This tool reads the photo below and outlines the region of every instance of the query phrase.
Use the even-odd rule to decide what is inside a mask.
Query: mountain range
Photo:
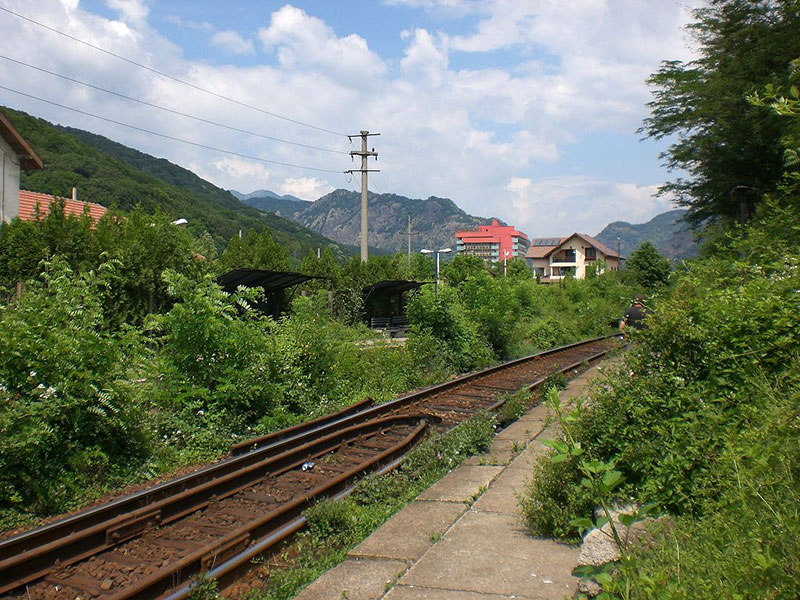
[[[460,229],[473,229],[482,224],[488,224],[490,219],[473,216],[463,211],[450,199],[431,197],[426,200],[414,199],[394,194],[370,194],[368,204],[370,224],[370,244],[388,251],[406,251],[408,244],[408,219],[410,215],[412,226],[412,249],[452,246],[455,242],[455,232]],[[353,246],[360,244],[360,193],[339,189],[313,202],[301,200],[291,196],[280,196],[268,190],[259,190],[250,194],[233,193],[246,204],[296,222],[340,243]],[[658,215],[646,223],[636,225],[619,220],[608,225],[594,238],[615,250],[619,237],[621,254],[628,257],[643,241],[651,241],[663,255],[671,259],[684,259],[696,256],[697,244],[694,235],[683,219],[686,210],[678,209]],[[564,231],[565,236],[574,232]]]
[[[465,229],[475,229],[478,225],[489,223],[489,219],[473,216],[460,209],[451,199],[432,197],[422,200],[389,193],[378,194],[370,193],[368,197],[369,235],[370,245],[390,251],[406,251],[408,247],[408,222],[411,221],[411,249],[430,248],[439,248],[455,245],[455,231]],[[313,202],[289,199],[274,194],[255,196],[251,194],[243,200],[246,204],[296,222],[342,244],[355,245],[360,243],[360,221],[361,199],[360,193],[342,189],[338,189]]]
[[[698,241],[694,233],[684,219],[687,212],[685,209],[677,209],[659,214],[644,224],[633,224],[622,221],[613,222],[606,226],[595,238],[612,249],[616,249],[618,240],[622,256],[629,256],[643,241],[649,241],[654,244],[661,254],[666,257],[675,260],[693,258],[698,252]]]

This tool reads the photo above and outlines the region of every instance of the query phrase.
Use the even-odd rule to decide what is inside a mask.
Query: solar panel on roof
[[[533,245],[536,246],[556,246],[561,242],[560,238],[538,238],[540,239],[535,239]]]

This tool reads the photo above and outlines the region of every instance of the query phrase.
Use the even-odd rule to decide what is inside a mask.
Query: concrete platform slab
[[[524,492],[527,483],[530,479],[531,474],[529,469],[514,469],[508,468],[499,475],[488,489],[475,503],[471,509],[476,510],[500,513],[512,516],[519,514],[519,506],[518,495]]]
[[[519,443],[515,440],[505,439],[499,439],[495,438],[488,451],[485,453],[473,456],[461,463],[465,465],[482,466],[505,466],[514,458],[518,455],[518,447]]]
[[[540,440],[544,437],[540,435],[539,439],[530,442],[525,450],[512,461],[507,467],[507,469],[511,469],[524,470],[529,473],[538,457],[545,454],[550,450]]]
[[[414,561],[421,557],[467,508],[463,502],[414,501],[406,506],[348,554],[349,558],[375,558],[400,560],[408,562]]]
[[[399,561],[347,560],[327,572],[296,596],[294,600],[339,600],[343,598],[350,600],[378,600],[383,597],[387,590],[406,569],[406,563]]]
[[[520,417],[519,422],[530,421],[546,421],[549,415],[548,408],[542,404],[538,404],[532,408],[527,412]]]
[[[462,465],[457,469],[451,472],[419,496],[419,500],[426,500],[469,503],[475,495],[480,493],[481,488],[487,488],[491,482],[504,468],[499,466],[486,466]]]
[[[508,600],[509,596],[505,595],[487,594],[468,592],[453,590],[446,590],[423,587],[399,585],[391,589],[385,597],[385,600]],[[519,599],[526,600],[521,596],[514,596]]]
[[[518,420],[501,431],[497,434],[495,439],[500,440],[513,440],[524,444],[533,439],[542,429],[542,424],[532,421],[528,421]]]
[[[577,580],[570,575],[578,556],[578,548],[528,536],[519,524],[518,517],[500,514],[469,511],[454,525],[443,539],[426,553],[402,578],[401,584],[488,594],[516,595],[528,598],[560,600],[575,591]]]

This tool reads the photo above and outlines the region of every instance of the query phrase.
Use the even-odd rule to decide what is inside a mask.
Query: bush
[[[116,269],[114,264],[103,264],[99,273],[77,275],[59,258],[45,265],[41,283],[30,281],[19,303],[0,306],[0,506],[26,508],[40,514],[63,509],[72,492],[97,482],[113,463],[141,458],[147,454],[142,428],[143,412],[123,378],[127,368],[141,353],[140,340],[133,331],[113,335],[103,331],[103,297],[106,277]]]

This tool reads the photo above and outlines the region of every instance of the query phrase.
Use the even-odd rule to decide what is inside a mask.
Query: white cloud
[[[579,176],[543,179],[535,181],[526,177],[511,177],[505,187],[513,210],[510,216],[516,226],[532,237],[565,236],[575,232],[596,235],[611,221],[622,220],[633,223],[642,223],[661,213],[674,208],[670,199],[656,195],[658,185],[641,185],[629,183],[617,183]]]
[[[406,50],[400,64],[403,71],[407,76],[417,74],[424,78],[428,84],[437,85],[441,83],[446,74],[448,67],[448,55],[447,50],[441,43],[437,43],[432,35],[426,29],[416,28],[413,32],[405,31],[400,34],[403,39],[412,39]]]
[[[336,189],[326,181],[315,178],[301,177],[303,178],[288,178],[281,183],[279,188],[281,194],[289,194],[305,200],[315,200]]]
[[[260,187],[267,187],[270,180],[271,174],[270,169],[263,164],[236,157],[227,157],[216,161],[212,164],[216,170],[228,176],[234,180],[248,180],[253,182],[253,189]]]
[[[180,28],[208,33],[212,33],[215,29],[213,25],[207,21],[198,21],[186,20],[178,15],[168,15],[164,19]]]
[[[384,73],[385,66],[378,55],[370,50],[365,39],[355,33],[339,38],[332,28],[319,18],[310,16],[302,10],[287,4],[272,14],[269,26],[259,30],[258,35],[266,52],[276,52],[280,64],[283,69],[314,70],[334,79],[352,83],[359,82],[364,83]]]
[[[254,54],[255,50],[252,40],[246,39],[235,31],[231,30],[217,31],[210,39],[210,43],[215,46],[230,54],[241,55],[250,55]]]
[[[107,4],[110,8],[119,12],[120,16],[124,21],[134,25],[139,25],[145,22],[149,13],[149,10],[145,3],[140,0],[108,0]]]

